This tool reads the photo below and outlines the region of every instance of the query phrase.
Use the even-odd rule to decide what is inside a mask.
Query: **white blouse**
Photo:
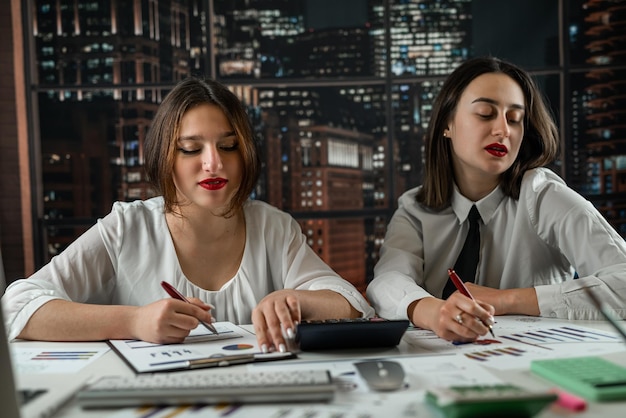
[[[2,298],[4,313],[10,339],[14,339],[21,331],[33,313],[44,304],[54,298],[86,303],[142,306],[168,296],[159,284],[163,280],[168,281],[184,295],[198,298],[216,307],[211,312],[217,320],[243,324],[251,324],[251,312],[262,298],[273,291],[287,288],[305,290],[329,289],[343,295],[352,306],[366,317],[373,316],[373,310],[357,289],[350,283],[340,277],[317,256],[307,244],[298,224],[291,216],[263,202],[250,200],[244,206],[246,225],[246,243],[240,267],[235,276],[218,291],[208,291],[198,287],[188,280],[182,272],[166,222],[163,198],[157,197],[148,200],[114,204],[112,212],[98,222],[46,265],[27,279],[20,279],[10,284]]]
[[[589,287],[622,318],[626,318],[626,242],[590,203],[564,183],[553,171],[543,168],[528,171],[522,181],[520,197],[516,200],[508,197],[498,188],[476,203],[482,219],[480,227],[481,245],[476,284],[494,288],[505,289],[535,287],[541,316],[574,319],[601,319],[600,314],[587,297],[583,289]],[[453,266],[460,252],[469,228],[466,218],[473,203],[455,190],[450,207],[438,212],[431,211],[416,202],[416,187],[402,195],[399,200],[399,207],[390,222],[381,252],[381,258],[375,267],[374,278],[367,288],[367,296],[379,315],[389,318],[407,318],[407,308],[413,301],[429,296],[440,297],[448,278],[447,269]]]

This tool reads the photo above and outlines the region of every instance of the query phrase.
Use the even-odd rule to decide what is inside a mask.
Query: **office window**
[[[613,24],[623,11],[611,1],[515,0],[206,0],[144,0],[137,9],[124,0],[101,7],[92,0],[76,0],[77,8],[68,7],[69,3],[34,0],[31,34],[34,56],[31,64],[37,75],[30,89],[38,93],[37,115],[42,161],[42,190],[34,191],[44,207],[42,247],[37,249],[40,265],[59,252],[87,225],[108,213],[114,200],[146,199],[154,194],[142,173],[143,140],[159,103],[175,83],[189,75],[204,75],[223,81],[245,103],[263,153],[263,172],[253,195],[291,213],[300,223],[311,247],[338,271],[344,268],[338,254],[351,249],[350,261],[359,264],[344,270],[359,287],[370,278],[389,218],[401,193],[420,184],[423,166],[423,138],[435,97],[446,75],[467,58],[490,54],[511,60],[529,70],[543,90],[562,130],[561,158],[551,167],[594,203],[620,232],[626,235],[626,150],[623,145],[625,80],[623,45],[625,26]]]

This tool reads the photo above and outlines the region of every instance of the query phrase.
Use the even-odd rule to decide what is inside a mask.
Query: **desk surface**
[[[316,418],[336,416],[338,412],[345,412],[344,417],[386,416],[390,418],[396,416],[435,417],[439,416],[422,402],[425,389],[438,382],[445,383],[456,377],[461,380],[473,377],[468,375],[485,373],[503,381],[531,389],[548,389],[554,385],[531,374],[528,367],[521,362],[522,367],[516,367],[514,361],[510,364],[468,361],[467,356],[452,349],[443,353],[427,353],[416,347],[414,331],[408,331],[399,346],[393,348],[311,353],[299,353],[299,359],[252,365],[246,365],[198,371],[188,371],[182,373],[231,373],[272,368],[326,368],[340,383],[337,398],[332,404],[316,404],[304,406],[245,406],[229,413],[227,417],[248,417],[277,416],[276,412],[280,410],[282,418],[304,417],[306,411],[317,411]],[[353,361],[365,358],[383,358],[396,360],[402,364],[407,376],[407,387],[392,393],[369,392],[353,371]],[[130,369],[115,352],[109,351],[73,375],[77,379],[86,381],[102,375],[134,375]],[[545,410],[538,416],[543,418],[568,416],[587,417],[608,417],[621,416],[626,406],[626,401],[604,403],[588,402],[587,411],[577,413],[551,408]],[[60,409],[54,417],[143,417],[148,415],[133,409],[119,411],[113,410],[83,410],[72,401]],[[626,344],[618,340],[614,342],[602,342],[590,343],[579,349],[589,353],[584,355],[598,355],[626,367]],[[17,373],[18,387],[32,386],[43,379],[54,379],[55,375],[32,373]],[[26,342],[18,340],[16,348],[57,347],[62,350],[72,347],[72,343]],[[566,321],[571,325],[613,333],[611,327],[606,323],[590,321]],[[207,407],[201,416],[224,416],[225,410]],[[560,357],[564,346],[560,347],[551,357]],[[94,347],[107,347],[106,343],[87,343]],[[167,416],[186,417],[183,411]],[[494,328],[498,338],[498,323]],[[474,351],[485,348],[474,346]],[[459,370],[449,370],[457,366]]]

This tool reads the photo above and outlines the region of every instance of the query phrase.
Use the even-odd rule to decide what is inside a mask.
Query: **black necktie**
[[[480,238],[479,221],[481,218],[476,206],[474,205],[471,209],[468,216],[469,224],[469,231],[461,251],[453,268],[462,281],[467,282],[474,282],[479,258],[480,242]],[[443,299],[447,299],[456,289],[452,281],[448,279],[442,295]]]

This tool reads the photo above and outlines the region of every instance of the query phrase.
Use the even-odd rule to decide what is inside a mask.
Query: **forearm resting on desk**
[[[131,334],[129,327],[133,323],[132,319],[139,307],[126,306],[90,305],[57,299],[48,302],[42,306],[34,313],[18,336],[19,339],[53,341],[97,341],[111,339],[129,338]]]
[[[300,291],[303,292],[300,298],[303,319],[317,319],[340,318],[356,318],[361,316],[361,313],[352,306],[343,296],[336,292],[329,290],[316,290],[312,291]]]
[[[210,314],[200,306],[172,299],[163,299],[145,306],[100,305],[79,303],[62,300],[53,300],[45,304],[34,313],[18,337],[24,339],[54,341],[98,341],[110,339],[138,339],[158,343],[171,343],[180,342],[188,335],[189,331],[197,326],[200,320],[211,321]]]
[[[470,283],[466,283],[467,288],[476,300],[492,305],[495,309],[495,315],[519,314],[520,315],[539,316],[540,314],[536,292],[534,288],[499,289],[495,289]]]

